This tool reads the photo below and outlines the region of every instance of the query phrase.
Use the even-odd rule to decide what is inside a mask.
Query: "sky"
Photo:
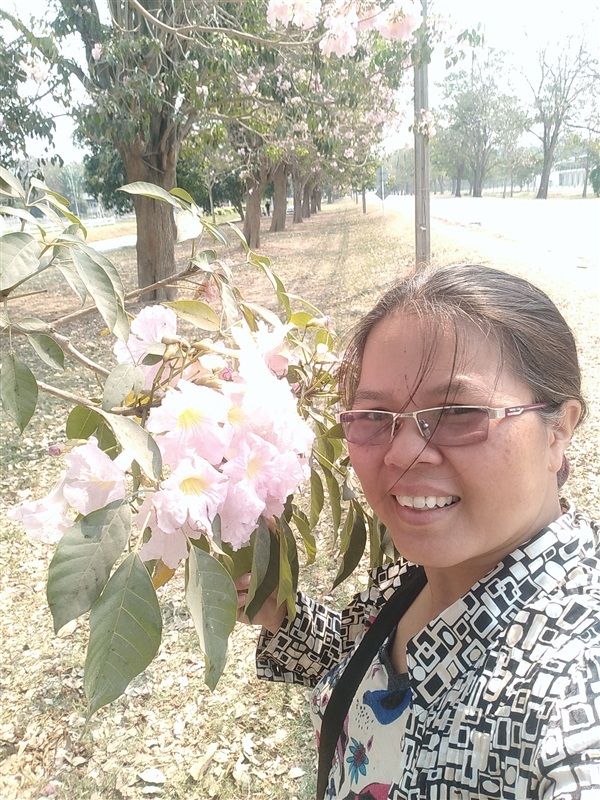
[[[534,75],[537,50],[544,45],[559,46],[567,35],[579,36],[586,32],[589,46],[594,48],[600,58],[600,0],[489,0],[428,0],[429,13],[447,20],[448,36],[481,23],[487,45],[507,52],[508,66],[512,66],[517,76],[521,71]],[[83,152],[72,144],[73,125],[67,116],[58,117],[55,141],[61,144],[57,148],[66,163],[82,160]],[[434,107],[439,94],[436,84],[443,79],[445,68],[441,46],[434,52],[429,71],[430,106]],[[47,0],[0,0],[0,7],[14,12],[17,7],[20,16],[39,15],[47,8]],[[393,148],[410,140],[407,121],[403,126],[405,130],[399,137],[389,138]],[[40,155],[32,142],[31,155]]]

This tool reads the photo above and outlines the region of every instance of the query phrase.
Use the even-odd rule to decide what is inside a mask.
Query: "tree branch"
[[[235,39],[240,39],[253,42],[260,45],[282,47],[305,47],[318,43],[322,37],[312,39],[308,38],[300,41],[277,39],[267,39],[236,29],[222,27],[198,25],[197,24],[178,27],[171,26],[161,21],[153,15],[136,0],[129,0],[129,5],[133,8],[150,23],[160,30],[170,33],[185,39],[195,40],[186,34],[193,32],[204,33],[218,33],[227,35]]]

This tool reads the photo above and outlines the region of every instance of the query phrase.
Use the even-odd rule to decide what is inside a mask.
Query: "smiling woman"
[[[340,614],[298,593],[296,618],[290,620],[274,596],[255,621],[263,623],[257,659],[260,677],[314,685],[312,708],[319,746],[319,798],[441,798],[522,800],[595,797],[600,790],[600,718],[595,689],[600,676],[600,567],[597,525],[560,498],[569,441],[585,410],[576,346],[571,331],[550,298],[526,281],[488,267],[459,266],[419,272],[393,288],[359,324],[347,349],[339,386],[346,409],[338,415],[353,465],[371,507],[386,528],[401,558],[372,573],[369,588]],[[243,605],[246,578],[237,583]]]

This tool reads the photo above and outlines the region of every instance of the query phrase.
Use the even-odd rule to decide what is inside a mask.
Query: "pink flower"
[[[321,0],[296,0],[294,7],[293,24],[303,29],[309,29],[315,27],[321,8]]]
[[[196,457],[183,459],[168,479],[161,483],[159,491],[154,494],[153,501],[158,526],[165,532],[173,532],[187,523],[192,530],[207,533],[211,531],[212,522],[224,502],[227,490],[227,478],[218,471],[204,458]]]
[[[250,353],[244,353],[240,358],[239,374],[246,384],[246,388],[242,402],[242,408],[246,419],[250,421],[252,431],[276,446],[280,452],[292,452],[298,454],[306,454],[310,452],[315,434],[298,413],[297,402],[287,381],[275,378],[260,358]]]
[[[355,51],[357,43],[357,35],[356,30],[358,26],[358,18],[355,10],[352,10],[344,15],[330,15],[325,22],[326,34],[320,43],[320,48],[325,56],[335,54],[339,56],[348,55],[353,55]]]
[[[375,25],[380,34],[385,38],[400,40],[408,40],[414,31],[420,25],[420,15],[417,6],[410,0],[404,0],[398,4],[390,6],[378,16]]]
[[[161,405],[150,412],[147,427],[154,434],[165,461],[170,464],[177,464],[186,453],[199,455],[213,465],[219,465],[233,436],[233,430],[228,421],[228,413],[231,403],[224,395],[214,389],[203,386],[198,386],[185,380],[180,380],[176,389],[171,389],[166,393]]]
[[[286,26],[291,22],[293,14],[293,8],[294,4],[293,0],[269,0],[267,11],[267,21],[270,27],[275,28],[278,22],[282,22],[282,25]]]
[[[6,515],[14,522],[22,522],[27,535],[31,540],[51,544],[58,542],[66,530],[73,525],[73,520],[67,517],[68,504],[62,493],[64,477],[56,485],[49,494],[38,500],[25,502],[8,510]]]
[[[149,528],[151,532],[150,539],[141,546],[140,557],[144,562],[161,558],[163,563],[174,570],[181,560],[186,558],[188,553],[188,541],[185,527],[171,532],[164,532],[158,526],[156,518],[156,511],[152,505],[153,499],[153,493],[146,497],[139,511],[136,522],[139,528]]]
[[[94,60],[98,61],[102,55],[103,49],[102,45],[98,43],[95,43],[91,51],[91,55]]]
[[[118,460],[112,461],[109,456],[100,449],[95,438],[91,437],[85,445],[77,447],[64,457],[68,467],[64,478],[63,493],[68,504],[81,514],[86,515],[105,506],[111,502],[125,497],[125,473]]]
[[[222,541],[229,543],[233,549],[237,550],[246,545],[257,526],[258,520],[265,507],[265,503],[257,496],[250,482],[240,482],[239,484],[230,484],[224,505],[220,512]]]
[[[234,327],[231,332],[233,337],[241,350],[241,357],[246,358],[253,352],[259,353],[272,373],[278,376],[284,376],[287,372],[288,364],[293,360],[286,334],[293,326],[281,324],[269,327],[265,323],[259,322],[257,331],[253,332],[246,326],[241,324]]]
[[[162,340],[164,336],[173,337],[177,334],[177,318],[175,313],[172,309],[159,305],[144,307],[132,323],[127,343],[117,341],[114,346],[114,353],[119,363],[133,363],[140,366],[145,375],[144,388],[149,389],[162,364],[160,360],[155,365],[143,365],[143,360],[155,349],[158,354],[162,351]]]

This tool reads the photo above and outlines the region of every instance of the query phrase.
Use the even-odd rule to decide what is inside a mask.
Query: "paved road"
[[[459,226],[464,229],[483,233],[515,243],[523,250],[523,255],[546,261],[551,268],[572,267],[596,270],[600,264],[600,199],[552,199],[545,201],[530,199],[472,198],[437,197],[433,195],[431,199],[432,229],[435,234],[436,224]],[[414,216],[414,198],[390,196],[385,201],[385,205]]]
[[[137,235],[125,235],[127,236],[122,236],[90,243],[90,246],[99,252],[103,253],[108,252],[125,247],[134,247],[136,244]]]

